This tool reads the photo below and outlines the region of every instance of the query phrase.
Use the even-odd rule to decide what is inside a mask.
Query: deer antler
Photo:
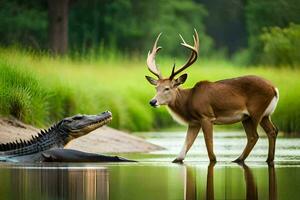
[[[192,51],[190,56],[188,60],[180,69],[175,71],[175,64],[173,67],[171,75],[169,78],[172,79],[178,74],[190,66],[197,60],[199,48],[199,39],[198,34],[195,28],[194,30],[195,34],[193,35],[194,45],[192,46],[186,43],[182,36],[179,34],[180,37],[182,41],[181,45],[191,50]]]
[[[157,43],[162,33],[160,33],[156,39],[156,40],[153,47],[151,53],[149,50],[147,60],[147,64],[149,71],[159,78],[159,79],[163,79],[162,78],[161,72],[158,69],[155,62],[155,58],[156,54],[162,47],[157,47]]]

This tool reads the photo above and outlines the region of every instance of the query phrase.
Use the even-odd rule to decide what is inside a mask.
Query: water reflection
[[[217,163],[218,164],[188,163],[181,165],[156,163],[110,164],[105,165],[89,164],[85,166],[79,166],[70,164],[64,167],[47,165],[37,166],[0,166],[0,199],[28,199],[33,200],[38,199],[82,199],[141,200],[150,200],[154,199],[161,200],[169,200],[222,199],[268,199],[272,200],[281,199],[298,199],[300,192],[300,167],[291,165],[287,166],[279,165],[277,167],[258,164],[244,165]]]
[[[206,195],[206,199],[214,199],[214,169],[215,163],[211,163],[208,165],[207,172],[207,178]]]
[[[277,200],[277,182],[275,169],[274,165],[269,165],[268,167],[269,183],[269,199],[272,200]]]
[[[257,185],[254,178],[253,174],[251,170],[247,165],[243,163],[239,165],[243,168],[244,174],[244,178],[246,186],[246,198],[244,199],[250,200],[254,200],[258,199]]]
[[[107,169],[103,168],[61,168],[45,167],[47,168],[35,167],[18,168],[6,169],[2,169],[0,174],[2,183],[5,183],[5,188],[3,192],[0,196],[0,199],[52,199],[104,199],[109,199],[109,175]]]
[[[210,163],[207,168],[206,185],[205,195],[200,195],[198,190],[202,191],[201,190],[202,185],[197,183],[197,173],[195,167],[186,165],[185,168],[184,191],[184,196],[186,200],[191,200],[202,199],[213,200],[215,199],[214,188],[215,188],[214,181],[214,171],[215,163]],[[251,169],[244,163],[239,165],[243,170],[244,177],[245,191],[245,197],[241,199],[254,200],[258,199],[258,193],[257,184],[255,178]],[[269,191],[268,195],[270,200],[277,200],[277,189],[276,174],[274,165],[268,165],[268,183]],[[216,199],[240,199],[240,197],[235,196],[235,191],[233,196],[230,194],[226,195],[226,188],[224,193]],[[225,187],[228,187],[228,185],[226,186],[226,180],[223,180],[224,185],[218,183],[218,186]],[[227,178],[231,179],[232,178],[225,175],[225,179]],[[241,190],[241,187],[237,187],[236,190]],[[231,187],[230,183],[229,187]]]

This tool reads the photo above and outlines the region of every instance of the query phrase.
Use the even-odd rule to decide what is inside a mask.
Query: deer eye
[[[164,91],[169,91],[171,89],[169,88],[164,88]]]

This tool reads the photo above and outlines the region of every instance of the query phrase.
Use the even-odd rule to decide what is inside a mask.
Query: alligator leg
[[[52,149],[54,150],[49,150],[42,153],[43,161],[44,162],[137,162],[132,160],[128,160],[124,158],[116,156],[109,156],[92,153],[88,153],[71,149]]]

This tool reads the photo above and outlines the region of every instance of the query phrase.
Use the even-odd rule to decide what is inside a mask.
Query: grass
[[[104,56],[77,59],[63,58],[55,58],[30,52],[13,49],[0,49],[0,113],[5,116],[12,115],[28,123],[40,126],[48,125],[64,117],[78,113],[96,113],[108,110],[113,111],[114,119],[111,124],[115,128],[132,131],[144,131],[169,127],[175,124],[167,112],[165,108],[153,109],[147,103],[154,95],[155,91],[153,87],[145,81],[144,75],[149,74],[143,59],[121,58],[117,56],[111,56],[107,61]],[[297,111],[300,107],[300,70],[284,68],[258,67],[242,67],[232,66],[231,63],[224,61],[200,60],[187,71],[189,77],[184,87],[190,87],[200,80],[207,80],[211,81],[249,74],[254,74],[262,76],[270,80],[280,89],[280,100],[273,117],[274,121],[282,131],[291,132],[300,132],[300,115]],[[164,75],[169,75],[173,59],[162,58],[156,62],[159,62]],[[179,61],[177,65],[183,63]]]

